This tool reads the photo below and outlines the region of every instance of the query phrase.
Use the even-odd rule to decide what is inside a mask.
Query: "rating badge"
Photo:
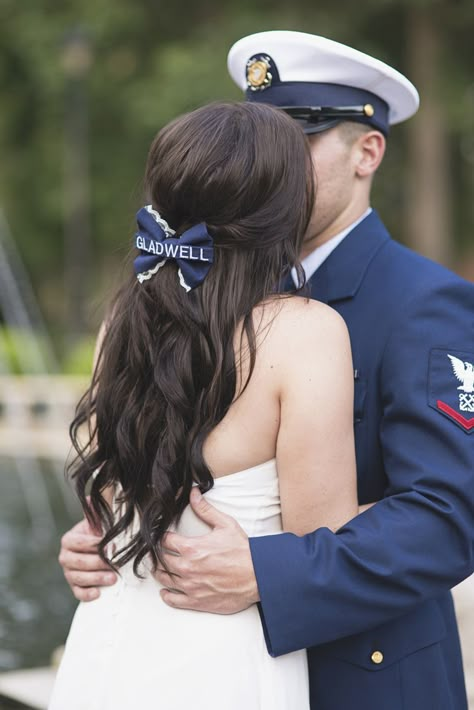
[[[461,393],[459,396],[460,410],[467,412],[474,412],[474,394],[465,393]]]
[[[429,393],[429,405],[458,425],[467,433],[474,433],[474,353],[461,351],[433,349],[430,356]]]

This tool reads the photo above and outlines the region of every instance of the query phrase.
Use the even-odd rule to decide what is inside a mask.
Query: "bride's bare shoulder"
[[[330,370],[346,367],[352,360],[349,334],[345,322],[335,310],[322,303],[302,297],[292,296],[288,297],[273,297],[254,310],[254,325],[257,336],[258,362],[259,368],[272,373],[277,382],[293,381],[296,371],[307,377],[311,377],[319,372],[322,376]]]
[[[271,374],[271,381],[278,392],[288,401],[288,392],[300,399],[315,396],[329,386],[334,393],[340,393],[341,401],[345,401],[338,388],[346,389],[350,393],[353,374],[351,349],[348,329],[342,317],[333,309],[322,303],[300,297],[288,297],[271,303],[268,308],[264,308],[262,320],[267,319],[271,326],[267,330],[268,334],[259,350],[261,369]]]
[[[265,330],[265,326],[271,326],[268,330],[274,345],[286,343],[288,347],[302,346],[317,342],[329,340],[334,343],[348,341],[348,334],[347,327],[342,317],[332,308],[320,302],[308,298],[297,296],[283,296],[270,299],[259,307],[255,314],[257,320]]]

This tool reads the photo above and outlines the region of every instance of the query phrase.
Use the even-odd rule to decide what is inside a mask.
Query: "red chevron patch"
[[[467,431],[474,429],[474,416],[468,419],[454,409],[446,403],[440,400],[437,400],[437,405],[440,410],[448,416],[455,420],[459,424]]]

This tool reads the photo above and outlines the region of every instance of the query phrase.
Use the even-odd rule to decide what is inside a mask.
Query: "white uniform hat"
[[[343,119],[365,123],[387,134],[390,125],[406,120],[417,111],[419,104],[418,91],[408,79],[390,66],[370,56],[345,45],[319,36],[293,31],[267,31],[245,37],[233,44],[228,56],[228,68],[233,81],[246,92],[247,100],[268,103],[284,108],[288,113],[302,122],[305,132],[312,133],[321,131],[331,127]]]

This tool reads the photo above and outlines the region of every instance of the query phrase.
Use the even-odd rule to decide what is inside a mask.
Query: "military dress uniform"
[[[324,527],[302,537],[288,533],[249,540],[261,600],[260,613],[268,650],[275,657],[302,648],[308,649],[312,709],[317,710],[466,710],[467,706],[458,633],[450,589],[474,571],[474,285],[393,241],[376,212],[372,210],[341,240],[310,279],[311,296],[337,309],[349,328],[353,354],[355,395],[354,416],[359,504],[380,501],[334,533]],[[233,79],[247,91],[247,98],[284,107],[309,133],[329,129],[342,119],[359,121],[388,134],[389,125],[413,115],[418,105],[417,92],[407,79],[377,60],[326,39],[295,32],[266,32],[242,39],[230,50],[229,67]]]

